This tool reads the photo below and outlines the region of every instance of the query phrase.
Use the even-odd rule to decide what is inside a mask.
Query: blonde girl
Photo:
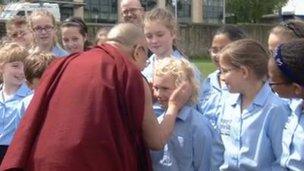
[[[53,53],[54,56],[59,57],[68,55],[68,53],[62,49],[58,43],[56,41],[56,34],[57,30],[55,18],[54,17],[49,11],[45,10],[37,10],[39,11],[35,11],[30,15],[29,19],[29,23],[30,27],[32,30],[34,35],[36,46],[34,50],[32,51],[40,51],[49,52]]]
[[[212,128],[207,119],[196,110],[191,104],[195,104],[197,101],[198,91],[197,80],[195,79],[193,67],[188,61],[184,59],[164,58],[159,61],[155,69],[153,80],[154,95],[163,108],[167,109],[169,99],[174,90],[184,81],[188,81],[192,87],[192,94],[187,104],[182,107],[175,121],[175,125],[171,136],[164,148],[160,151],[151,151],[152,164],[155,171],[182,170],[193,171],[198,170],[202,171],[206,170],[210,170],[211,158],[211,147],[213,140],[213,135]],[[166,114],[164,113],[157,118],[161,123]]]
[[[154,70],[157,64],[157,61],[168,57],[170,58],[179,59],[186,57],[181,51],[176,48],[177,30],[177,22],[171,12],[165,9],[161,8],[156,8],[146,13],[144,20],[144,31],[148,46],[150,50],[153,54],[149,57],[148,66],[143,70],[142,74],[146,77],[148,81],[152,83],[153,79]],[[199,88],[201,84],[204,81],[200,72],[197,68],[194,68],[195,76],[199,82]],[[155,113],[158,115],[164,111],[162,110],[158,104],[154,104]],[[201,93],[200,89],[199,91],[199,96]]]

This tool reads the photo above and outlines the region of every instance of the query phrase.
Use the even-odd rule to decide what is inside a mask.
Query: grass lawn
[[[206,77],[211,73],[216,70],[216,68],[214,64],[213,64],[211,60],[207,59],[194,59],[190,61],[193,62],[200,70],[204,76],[205,77]]]

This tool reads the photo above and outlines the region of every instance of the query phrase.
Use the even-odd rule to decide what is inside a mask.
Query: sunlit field
[[[208,75],[214,71],[216,70],[216,68],[214,64],[213,64],[211,60],[207,59],[203,58],[205,59],[199,58],[201,59],[195,59],[191,60],[200,70],[203,73],[204,77],[208,77],[206,76]]]

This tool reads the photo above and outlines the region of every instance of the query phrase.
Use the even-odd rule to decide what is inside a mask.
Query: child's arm
[[[161,150],[167,141],[170,137],[173,130],[175,124],[175,120],[180,108],[187,102],[191,94],[191,88],[188,83],[184,84],[175,90],[171,96],[168,103],[168,108],[162,122],[159,124],[155,115],[153,111],[151,93],[148,84],[144,80],[145,98],[145,111],[143,121],[143,134],[144,138],[150,149],[155,150]]]
[[[275,170],[279,168],[280,168],[280,160],[282,152],[282,135],[284,127],[288,119],[289,111],[287,107],[282,105],[283,106],[277,106],[275,107],[270,111],[272,115],[271,115],[269,119],[268,135],[270,137],[273,150],[276,159],[275,161],[272,165],[272,171],[273,169]]]

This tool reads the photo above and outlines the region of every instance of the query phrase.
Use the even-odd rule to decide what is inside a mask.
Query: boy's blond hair
[[[180,86],[183,81],[189,81],[189,82],[192,87],[192,94],[188,102],[188,103],[193,104],[197,103],[198,97],[198,82],[195,77],[194,72],[194,68],[192,64],[187,60],[183,58],[179,59],[177,59],[170,57],[166,57],[166,58],[158,60],[156,66],[155,64],[155,69],[154,76],[159,76],[159,77],[163,76],[168,75],[170,74],[175,80],[175,85],[176,87]]]
[[[16,43],[7,43],[3,45],[4,46],[0,48],[0,62],[1,64],[14,62],[19,61],[23,61],[25,57],[29,55],[28,51],[23,47]]]
[[[51,53],[43,52],[37,52],[31,54],[24,59],[24,68],[25,76],[27,81],[32,84],[35,78],[40,79],[42,75],[45,70],[53,60],[54,58],[54,57]]]
[[[30,29],[30,28],[25,17],[21,16],[14,16],[13,18],[8,21],[7,20],[6,27],[6,31],[9,36],[10,36],[12,30],[16,29],[17,28],[22,28],[24,27]]]

